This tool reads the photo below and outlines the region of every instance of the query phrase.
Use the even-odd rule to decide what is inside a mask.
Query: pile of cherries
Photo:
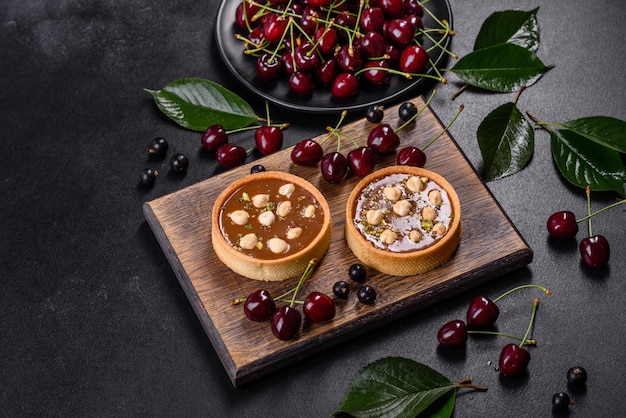
[[[398,109],[398,116],[403,123],[398,127],[394,128],[388,123],[382,123],[384,112],[382,106],[374,105],[366,110],[366,119],[374,125],[369,132],[366,145],[358,146],[354,139],[348,138],[356,146],[345,155],[341,151],[340,140],[346,136],[339,128],[347,112],[342,112],[342,117],[334,128],[328,128],[329,132],[328,136],[321,142],[311,139],[305,139],[297,143],[293,148],[291,154],[291,159],[294,164],[306,166],[314,166],[319,165],[323,178],[330,183],[340,183],[350,172],[359,177],[364,177],[373,172],[379,158],[392,154],[399,149],[401,142],[399,132],[412,123],[419,114],[428,104],[436,93],[436,89],[422,109],[418,109],[413,102],[404,102]],[[414,146],[408,146],[401,149],[397,152],[396,163],[400,165],[423,167],[427,160],[424,150],[434,142],[437,137],[421,149]],[[323,143],[332,137],[336,137],[338,144],[334,151],[325,153]]]
[[[425,29],[422,20],[424,10],[420,0],[371,0],[367,2],[356,0],[271,0],[267,1],[243,0],[236,9],[234,19],[239,31],[234,36],[244,43],[244,53],[255,58],[256,73],[262,81],[271,82],[286,77],[290,92],[300,96],[311,96],[315,89],[329,88],[334,98],[343,99],[356,95],[362,83],[366,82],[370,85],[383,85],[389,83],[392,74],[398,74],[408,79],[418,76],[434,78],[446,82],[435,69],[436,76],[426,74],[431,61],[428,52],[420,41],[424,36],[432,40],[431,32],[438,38],[452,34],[447,21],[439,22],[442,26],[431,30]],[[432,42],[439,47],[440,43]]]
[[[579,251],[583,262],[588,266],[594,269],[601,269],[607,265],[610,257],[610,248],[608,240],[602,235],[592,233],[591,218],[600,213],[626,202],[626,199],[614,203],[592,213],[590,209],[590,188],[586,187],[588,215],[582,218],[577,220],[573,212],[566,210],[556,212],[549,216],[547,223],[547,230],[551,237],[561,240],[571,240],[575,238],[579,230],[578,223],[588,220],[589,224],[589,235],[579,241]]]
[[[465,347],[469,334],[482,334],[499,335],[519,340],[520,344],[512,343],[506,344],[501,351],[499,359],[499,369],[501,374],[508,377],[517,377],[525,372],[530,361],[530,353],[523,346],[528,345],[536,345],[536,341],[528,338],[539,302],[538,298],[534,298],[532,315],[526,333],[522,339],[514,336],[494,331],[493,328],[500,314],[497,302],[506,296],[521,289],[528,288],[539,288],[547,295],[552,295],[549,290],[541,286],[531,284],[518,286],[504,293],[494,300],[482,295],[477,296],[471,301],[466,314],[466,322],[459,320],[452,320],[442,326],[438,332],[437,338],[441,346],[449,348],[460,348]]]

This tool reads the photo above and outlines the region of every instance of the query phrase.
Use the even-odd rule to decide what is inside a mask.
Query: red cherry
[[[319,143],[311,139],[304,139],[295,145],[291,153],[291,159],[293,163],[300,165],[309,166],[316,165],[321,159],[323,155],[323,148]]]
[[[570,239],[575,237],[579,229],[575,216],[571,211],[559,211],[549,216],[547,223],[547,227],[549,234],[553,237],[560,239]]]
[[[321,172],[325,180],[330,183],[339,183],[345,176],[348,169],[348,163],[346,157],[342,154],[338,152],[333,152],[323,156],[320,165]]]
[[[314,83],[311,74],[299,71],[296,71],[291,74],[288,82],[290,91],[300,96],[308,96],[312,94],[314,87]]]
[[[379,0],[377,4],[383,10],[385,15],[389,18],[396,18],[401,17],[404,13],[404,6],[402,0]]]
[[[341,99],[347,98],[357,94],[359,85],[358,79],[351,73],[340,73],[335,79],[331,88],[331,91],[334,97]]]
[[[400,57],[399,64],[400,69],[404,72],[413,73],[418,73],[423,72],[427,65],[429,61],[429,57],[427,51],[420,46],[416,45],[410,45],[405,48],[402,53]]]
[[[297,71],[309,72],[313,71],[317,67],[319,60],[318,56],[313,45],[308,41],[302,43],[295,48],[293,56],[296,64]]]
[[[596,269],[600,269],[607,265],[610,257],[610,247],[607,239],[601,235],[594,235],[596,236],[586,237],[580,241],[579,248],[581,256],[585,264],[590,267]]]
[[[283,36],[288,24],[288,19],[283,16],[275,14],[271,14],[263,26],[263,33],[264,37],[268,42],[273,43],[277,43]]]
[[[338,66],[335,59],[332,56],[331,58],[322,63],[317,67],[315,72],[316,78],[320,81],[322,85],[327,86],[331,85],[336,78]]]
[[[467,325],[473,328],[484,329],[492,327],[495,323],[500,313],[498,306],[490,299],[484,296],[476,296],[470,303],[466,316]]]
[[[304,315],[314,322],[325,322],[334,318],[336,310],[335,304],[329,296],[320,292],[313,292],[307,296],[304,302],[303,309]]]
[[[283,305],[274,312],[271,323],[271,330],[276,337],[281,340],[289,340],[295,337],[299,330],[301,325],[301,313],[296,309],[287,305]]]
[[[264,53],[257,58],[256,65],[256,69],[257,73],[261,79],[267,82],[274,80],[278,77],[282,70],[281,60],[269,53]]]
[[[361,29],[367,32],[381,32],[385,18],[383,10],[379,7],[370,7],[365,9],[364,9],[360,17],[360,25]]]
[[[226,168],[233,168],[244,164],[247,157],[247,153],[245,149],[239,145],[231,144],[224,144],[217,149],[216,153],[216,157],[219,164]]]
[[[386,155],[390,154],[396,150],[400,143],[400,139],[393,129],[389,124],[384,123],[378,125],[371,130],[368,136],[367,144],[377,155]]]
[[[262,289],[258,289],[249,295],[246,299],[243,305],[244,313],[248,319],[255,321],[260,321],[269,320],[272,316],[276,308],[275,303],[268,290]]]
[[[363,68],[368,69],[363,74],[364,78],[372,85],[382,85],[387,84],[390,80],[390,76],[389,71],[384,69],[389,68],[388,60],[377,60],[375,61],[368,61]]]
[[[424,167],[426,163],[427,158],[425,153],[420,149],[416,147],[412,146],[407,146],[398,152],[396,160],[397,165],[402,165],[418,167]]]
[[[377,158],[375,153],[370,147],[360,147],[349,152],[347,158],[349,167],[352,172],[359,177],[363,177],[373,172],[376,164]]]
[[[281,129],[276,126],[268,126],[260,126],[255,132],[255,140],[256,146],[260,153],[265,156],[278,151],[282,148],[283,142],[283,134]]]
[[[235,20],[237,25],[241,28],[245,28],[247,23],[250,23],[253,16],[260,10],[260,6],[252,4],[244,0],[237,6],[235,14]]]
[[[386,43],[382,35],[377,32],[370,31],[366,33],[361,40],[361,50],[366,57],[372,58],[381,57],[384,55],[386,48]]]
[[[512,343],[508,344],[502,349],[499,360],[499,367],[500,371],[504,376],[511,377],[516,377],[521,375],[526,370],[530,360],[530,353],[525,349],[515,344]]]
[[[228,135],[222,125],[217,124],[208,127],[203,134],[201,138],[201,147],[209,151],[215,152],[221,146],[228,143]]]
[[[402,47],[409,45],[413,41],[415,34],[415,27],[409,22],[403,19],[394,19],[388,23],[387,28],[387,38],[392,42],[397,45]]]
[[[457,348],[465,346],[468,336],[466,324],[460,320],[453,320],[443,325],[438,332],[437,338],[441,345],[450,348]]]
[[[336,52],[335,58],[340,68],[345,72],[353,72],[358,70],[362,68],[363,64],[363,59],[360,50],[348,45],[344,45]]]
[[[338,37],[337,32],[334,28],[321,27],[316,31],[314,39],[317,43],[317,47],[322,54],[327,55],[333,52],[336,46],[338,41]]]

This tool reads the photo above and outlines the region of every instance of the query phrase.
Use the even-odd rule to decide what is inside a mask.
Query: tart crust
[[[435,269],[444,263],[453,255],[460,243],[462,234],[461,215],[461,206],[457,195],[450,183],[441,176],[431,171],[421,168],[406,166],[392,166],[378,170],[362,179],[351,193],[347,201],[345,235],[348,245],[358,259],[364,264],[385,274],[396,276],[409,276],[428,272]],[[415,176],[427,178],[447,193],[447,198],[443,205],[448,204],[452,215],[447,226],[445,234],[426,247],[403,251],[391,251],[386,248],[378,248],[366,238],[364,234],[355,224],[355,218],[357,210],[357,203],[367,187],[373,182],[397,174]]]
[[[322,259],[330,244],[332,223],[329,206],[320,191],[307,181],[300,177],[288,173],[275,171],[267,171],[254,174],[247,175],[232,183],[222,191],[215,201],[212,210],[212,226],[211,235],[213,248],[218,258],[234,272],[250,279],[265,281],[282,281],[289,278],[301,275],[312,259]],[[224,206],[234,195],[256,184],[262,184],[278,181],[284,184],[292,184],[303,190],[314,199],[316,206],[315,221],[321,223],[319,230],[314,236],[308,236],[305,231],[303,236],[307,236],[305,245],[297,251],[271,257],[253,256],[244,252],[225,237],[222,226],[222,222],[230,222]],[[267,242],[259,245],[267,246]]]

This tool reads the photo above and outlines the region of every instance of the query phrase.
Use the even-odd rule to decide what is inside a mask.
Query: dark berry
[[[179,153],[172,156],[172,157],[170,161],[170,166],[172,170],[173,171],[177,173],[185,173],[187,170],[189,165],[189,161],[187,157],[184,155]]]
[[[239,145],[231,144],[225,144],[217,149],[216,153],[216,157],[219,164],[226,168],[233,168],[244,164],[247,157],[247,153],[245,149]]]
[[[499,368],[502,375],[509,377],[515,377],[519,376],[525,372],[530,360],[530,353],[524,348],[514,343],[510,343],[505,345],[501,352],[499,360]]]
[[[323,148],[319,143],[311,139],[304,139],[294,146],[291,153],[291,159],[294,164],[309,166],[316,165],[323,158]]]
[[[323,292],[313,292],[307,296],[304,302],[303,309],[304,315],[314,322],[325,322],[334,318],[336,310],[335,305],[331,298]]]
[[[410,45],[405,48],[402,53],[400,57],[399,64],[400,69],[405,72],[410,73],[420,73],[424,71],[429,61],[429,56],[425,49],[420,46],[416,45]]]
[[[263,165],[259,164],[255,164],[257,165],[253,165],[250,169],[250,174],[254,174],[267,171],[266,170],[266,169]]]
[[[366,269],[363,265],[359,263],[354,263],[356,264],[352,264],[349,268],[348,274],[351,280],[356,281],[354,282],[362,283],[366,281],[367,277],[367,271]]]
[[[490,299],[484,296],[476,296],[470,303],[466,316],[467,325],[473,328],[482,329],[490,328],[495,324],[500,312],[498,306]]]
[[[168,148],[168,142],[164,138],[158,137],[152,140],[149,146],[149,152],[151,156],[158,157],[160,158],[165,156],[167,152]]]
[[[572,401],[570,397],[567,393],[563,392],[559,392],[554,395],[552,399],[552,409],[555,414],[563,414],[570,410],[568,409],[572,403]]]
[[[376,153],[368,147],[360,147],[349,152],[347,158],[349,167],[352,172],[359,177],[363,177],[373,172],[377,161]]]
[[[325,180],[330,183],[338,183],[344,178],[348,170],[348,163],[346,157],[339,152],[333,152],[323,156],[320,165],[321,172]]]
[[[567,378],[568,384],[575,386],[584,385],[587,380],[587,372],[583,367],[577,366],[569,369],[567,373]]]
[[[399,151],[396,158],[396,165],[402,165],[418,167],[424,167],[426,163],[427,159],[426,154],[420,149],[416,147],[412,146],[407,146]]]
[[[283,134],[281,129],[276,126],[268,126],[260,126],[255,132],[255,143],[257,148],[262,155],[266,156],[278,151],[282,148],[283,142]]]
[[[228,135],[222,125],[217,124],[208,127],[204,132],[201,138],[201,145],[203,149],[214,152],[221,146],[228,143]]]
[[[150,187],[153,185],[158,174],[158,172],[157,171],[150,168],[146,168],[141,171],[140,176],[140,182],[143,186]]]
[[[374,288],[368,285],[364,285],[358,288],[357,297],[360,302],[364,304],[371,304],[375,302],[377,294]]]
[[[610,256],[610,247],[607,239],[601,235],[594,235],[596,236],[587,237],[581,240],[579,246],[580,253],[583,260],[586,265],[592,268],[597,269],[603,268],[608,263]]]
[[[268,290],[262,289],[258,289],[249,295],[246,299],[243,305],[244,313],[248,319],[255,321],[262,321],[269,320],[272,316],[276,308],[275,303]]]
[[[308,96],[312,94],[314,88],[314,84],[312,76],[308,73],[300,71],[294,71],[290,76],[288,82],[289,87],[290,91],[300,96]]]
[[[345,281],[337,281],[333,286],[333,294],[340,299],[347,299],[350,292],[350,288],[349,284]]]
[[[547,228],[550,235],[559,239],[570,239],[575,237],[579,229],[575,216],[571,211],[559,211],[549,216],[547,223]]]
[[[466,324],[460,320],[453,320],[443,325],[438,332],[437,338],[439,343],[443,346],[450,348],[457,348],[465,346],[468,336]]]
[[[353,73],[342,73],[337,76],[331,87],[331,91],[334,97],[341,99],[347,98],[357,94],[359,85],[359,81]]]
[[[404,102],[400,107],[398,111],[399,117],[402,121],[407,121],[414,117],[417,114],[418,110],[416,106],[411,102]]]
[[[392,153],[396,150],[400,143],[400,139],[393,129],[389,124],[384,123],[374,127],[370,132],[368,136],[367,144],[377,155],[387,155]]]
[[[282,70],[282,64],[279,58],[270,53],[264,53],[257,58],[256,65],[256,71],[260,78],[264,81],[269,82],[277,78],[281,74]]]
[[[301,314],[297,309],[286,305],[283,305],[274,312],[271,323],[271,330],[276,337],[281,340],[291,340],[298,332],[301,325]]]
[[[372,123],[377,123],[381,122],[384,116],[384,111],[382,106],[376,105],[370,105],[366,110],[365,116],[368,121]]]

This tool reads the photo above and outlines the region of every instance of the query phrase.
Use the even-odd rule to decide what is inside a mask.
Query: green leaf
[[[488,90],[506,93],[517,91],[521,86],[530,86],[540,79],[543,74],[552,68],[544,65],[540,59],[532,52],[520,46],[508,43],[503,43],[474,51],[461,58],[451,70],[467,84]]]
[[[606,147],[599,146],[588,138],[570,130],[550,130],[552,155],[557,167],[566,180],[576,186],[583,188],[589,185],[591,190],[600,191],[613,190],[626,197],[624,190],[624,183],[626,176],[624,165],[618,152]]]
[[[160,90],[145,90],[152,95],[159,109],[167,116],[183,127],[195,131],[205,131],[210,125],[221,124],[226,130],[241,128],[249,125],[259,119],[249,104],[237,95],[214,82],[198,78],[183,78],[172,82]]]
[[[531,158],[534,148],[534,129],[519,110],[515,102],[510,102],[502,105],[494,110],[483,120],[478,128],[477,134],[478,142],[484,162],[483,175],[486,181],[494,180],[517,173],[523,169]]]
[[[562,127],[575,132],[601,145],[622,153],[626,153],[626,121],[620,120],[615,118],[603,116],[596,116],[594,117],[588,117],[574,120],[560,125]]]
[[[352,380],[339,408],[333,415],[344,412],[358,418],[366,417],[379,418],[389,417],[412,418],[418,415],[443,396],[455,390],[456,385],[440,373],[425,365],[412,360],[400,357],[387,357],[366,365]],[[451,406],[446,403],[440,410],[444,411]],[[446,402],[452,402],[452,410],[454,406],[454,400]]]
[[[503,43],[511,43],[527,49],[536,53],[540,42],[539,27],[537,19],[537,15],[538,7],[531,11],[520,11],[512,10],[496,12],[489,16],[483,23],[475,41],[474,50],[481,49]]]

